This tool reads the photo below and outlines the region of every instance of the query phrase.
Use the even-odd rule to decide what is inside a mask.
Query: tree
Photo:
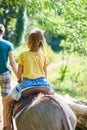
[[[24,29],[24,14],[25,8],[21,6],[21,8],[20,6],[18,12],[17,16],[17,20],[15,28],[16,28],[15,31],[15,40],[14,43],[15,41],[15,46],[21,45],[20,44],[22,37],[22,36]]]
[[[6,30],[5,33],[5,37],[6,39],[10,39],[10,41],[11,41],[15,40],[13,38],[15,28],[16,20],[18,9],[15,5],[8,5],[6,2],[8,1],[2,1],[0,4],[0,23],[4,24]]]
[[[25,7],[27,11],[27,16],[29,17],[29,21],[31,18],[32,23],[35,22],[36,24],[36,26],[38,26],[45,30],[46,30],[46,36],[53,37],[51,36],[57,37],[61,35],[62,36],[65,38],[64,41],[61,42],[61,46],[63,46],[65,50],[65,51],[72,52],[77,52],[81,54],[81,53],[86,55],[87,49],[86,41],[87,39],[86,35],[87,33],[87,23],[86,25],[87,17],[87,9],[86,4],[87,6],[87,0],[66,0],[58,0],[60,1],[54,0],[50,0],[52,1],[46,0],[19,0],[21,1],[17,0],[14,1],[10,0],[6,0],[4,3],[4,0],[2,0],[1,3],[1,5],[5,4],[7,7],[11,7],[12,6],[17,8],[20,7]],[[0,9],[0,12],[2,12],[2,9]],[[49,34],[51,35],[48,35]]]
[[[65,34],[66,40],[67,41],[64,41],[62,45],[63,45],[63,48],[64,46],[66,50],[70,52],[77,52],[81,54],[87,55],[87,47],[86,43],[87,39],[86,35],[87,33],[87,25],[86,23],[87,19],[86,15],[87,17],[87,9],[86,4],[87,6],[87,2],[86,0],[82,1],[84,0],[77,1],[79,0],[70,0],[72,1],[67,0],[67,1],[65,0],[64,3],[64,5],[60,8],[62,8],[62,12],[63,12],[61,16],[62,17],[64,18],[64,24],[61,28],[61,32],[64,36]]]

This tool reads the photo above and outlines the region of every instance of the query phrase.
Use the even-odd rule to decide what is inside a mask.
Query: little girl
[[[7,113],[8,113],[9,108],[11,104],[14,100],[19,100],[21,97],[23,91],[31,88],[42,87],[44,86],[45,87],[49,89],[50,93],[53,93],[54,91],[53,87],[49,84],[46,78],[47,78],[47,70],[48,62],[46,58],[43,53],[44,44],[45,40],[43,33],[40,31],[39,30],[31,32],[28,38],[28,42],[27,44],[29,48],[29,51],[28,51],[21,53],[18,59],[18,72],[17,76],[19,81],[21,78],[21,83],[15,87],[13,89],[11,95],[10,94],[7,98],[7,105],[6,103]],[[10,119],[6,119],[7,124],[6,128],[7,126],[6,130],[11,130],[11,126]]]

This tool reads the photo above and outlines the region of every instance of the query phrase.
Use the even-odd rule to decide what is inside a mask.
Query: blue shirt
[[[8,54],[10,50],[11,52],[14,48],[11,42],[8,41],[3,39],[0,39],[0,74],[4,74],[3,73],[10,70],[9,68],[8,59]]]

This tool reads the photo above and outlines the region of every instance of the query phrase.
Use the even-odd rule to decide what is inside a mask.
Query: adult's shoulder
[[[13,46],[13,43],[5,39],[2,39],[2,43],[3,42],[9,46]]]
[[[8,40],[4,39],[2,39],[2,42],[4,42],[8,44],[12,44],[13,43]]]
[[[0,40],[2,44],[2,46],[3,46],[7,48],[8,50],[9,51],[14,50],[14,46],[10,41],[3,39]]]

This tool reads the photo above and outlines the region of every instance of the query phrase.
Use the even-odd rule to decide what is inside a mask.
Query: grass
[[[86,56],[85,59],[83,56],[81,57],[82,56],[78,57],[80,56],[71,55],[68,61],[67,68],[65,72],[63,71],[62,67],[63,67],[67,64],[61,64],[60,66],[56,66],[51,70],[48,72],[48,79],[50,83],[54,86],[56,92],[63,95],[68,94],[73,97],[76,98],[83,100],[86,100],[87,98],[87,79],[86,81],[87,75],[87,69],[86,69],[87,67],[86,62],[87,64],[87,60]],[[58,61],[59,62],[62,60]]]

